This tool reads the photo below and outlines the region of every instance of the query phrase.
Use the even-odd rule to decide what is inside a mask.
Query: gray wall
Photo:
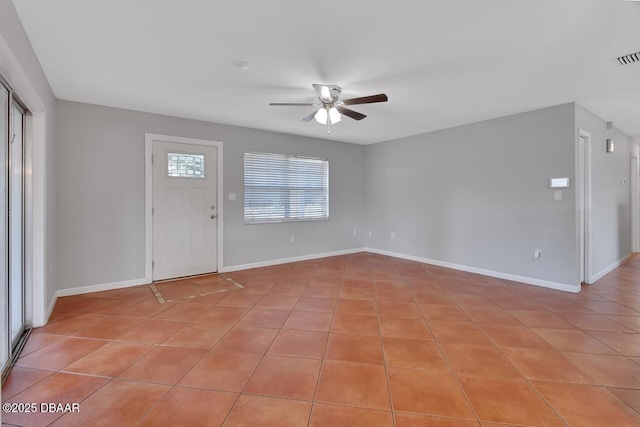
[[[55,98],[43,71],[22,25],[12,2],[7,0],[0,0],[0,71],[13,87],[15,91],[33,113],[33,160],[32,178],[35,192],[33,202],[37,217],[32,224],[28,224],[28,232],[33,228],[33,239],[36,245],[41,246],[44,252],[36,256],[27,255],[27,279],[44,288],[44,295],[31,295],[28,288],[28,297],[33,300],[33,313],[28,306],[28,312],[32,317],[36,326],[45,321],[44,317],[46,307],[52,300],[56,290],[56,226],[55,131]]]
[[[607,156],[603,150],[593,149],[593,274],[611,265],[630,252],[630,214],[629,153],[632,141],[618,130],[606,131],[602,120],[572,103],[363,147],[354,145],[58,100],[57,115],[58,280],[60,289],[144,278],[144,132],[224,141],[224,266],[232,266],[366,246],[387,251],[575,286],[578,282],[575,185],[576,131],[579,127],[591,132],[595,145],[612,136],[616,142],[616,153]],[[330,161],[331,221],[248,226],[243,224],[243,152],[249,150],[327,157]],[[563,191],[563,200],[555,201],[548,185],[550,177],[571,176],[572,188]],[[533,260],[533,249],[542,249],[542,261]],[[228,192],[236,192],[237,201],[226,201]],[[289,243],[289,235],[296,234],[296,243]],[[368,229],[374,234],[364,240]]]
[[[367,146],[366,159],[366,207],[368,228],[373,234],[368,240],[368,247],[467,266],[571,285],[577,284],[575,197],[573,189],[563,191],[563,200],[554,202],[553,191],[549,189],[549,177],[574,176],[575,135],[574,126],[574,104],[558,106]],[[533,261],[533,249],[542,249],[542,261]],[[391,239],[390,232],[395,232],[395,239]]]
[[[364,247],[364,234],[352,235],[353,228],[361,231],[364,217],[364,177],[365,150],[363,146],[236,127],[66,101],[57,101],[57,140],[58,256],[60,289],[144,278],[144,136],[145,132],[222,141],[224,146],[224,266],[232,266],[290,257]],[[328,158],[330,166],[330,221],[258,225],[243,225],[243,153],[248,150],[303,155]],[[229,192],[237,193],[237,201],[226,200]],[[296,243],[289,243],[290,234],[296,234]]]
[[[631,138],[614,128],[610,130],[606,130],[606,122],[581,106],[576,105],[576,132],[581,129],[591,133],[592,208],[591,213],[591,244],[592,250],[591,275],[596,275],[614,264],[631,253],[632,242],[631,217],[631,188],[630,175],[631,153],[634,146]],[[605,144],[607,138],[613,138],[615,148],[613,153],[606,153]]]

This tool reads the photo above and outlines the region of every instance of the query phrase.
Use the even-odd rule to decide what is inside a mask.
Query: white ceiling
[[[346,118],[332,128],[331,140],[368,144],[553,105],[575,101],[634,137],[640,137],[640,63],[621,68],[614,57],[640,50],[640,3],[620,0],[342,0],[223,0],[12,0],[57,98],[327,139],[326,128],[314,122],[301,124],[300,120],[313,110],[309,107],[269,107],[268,102],[317,102],[311,83],[342,85],[344,98],[387,93],[388,103],[352,107],[370,117],[359,122]],[[251,66],[244,72],[231,63],[245,59]]]

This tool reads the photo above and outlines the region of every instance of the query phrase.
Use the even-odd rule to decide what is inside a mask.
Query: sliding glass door
[[[8,164],[9,148],[9,90],[0,83],[0,164],[2,168],[0,175],[0,189],[1,193],[0,202],[0,212],[3,214],[0,220],[0,312],[2,329],[0,327],[0,364],[2,367],[3,379],[6,366],[10,358],[10,354],[9,307],[9,286],[8,253],[9,240],[8,236],[9,184]]]
[[[24,343],[25,321],[24,244],[24,168],[25,116],[27,112],[17,100],[13,99],[8,87],[0,79],[0,129],[2,148],[0,163],[3,167],[0,182],[2,193],[0,208],[3,215],[0,227],[0,272],[2,270],[0,298],[0,315],[2,319],[0,334],[0,365],[2,369],[2,379],[4,380],[17,354]]]
[[[11,342],[14,346],[24,330],[24,303],[25,299],[24,284],[24,202],[23,198],[24,192],[24,170],[23,166],[24,138],[24,110],[14,102],[10,108],[11,133],[9,152],[10,156],[9,167],[9,260],[9,269],[10,321]]]

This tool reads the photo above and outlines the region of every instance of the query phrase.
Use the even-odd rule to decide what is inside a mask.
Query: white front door
[[[153,259],[152,279],[159,280],[208,273],[217,272],[217,225],[218,209],[216,205],[217,197],[217,147],[195,145],[154,140],[152,144],[152,219]]]

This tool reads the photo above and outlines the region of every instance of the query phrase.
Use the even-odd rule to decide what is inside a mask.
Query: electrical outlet
[[[395,232],[391,232],[391,239],[395,239]]]
[[[293,242],[291,243],[295,242],[295,235],[291,235],[290,238],[290,242]]]
[[[357,231],[355,228],[353,231],[353,236],[356,236],[357,235]]]
[[[372,231],[368,231],[368,236],[371,237],[372,237]]]
[[[541,259],[541,250],[539,250],[535,249],[534,252],[534,259],[538,260]]]
[[[233,201],[237,200],[236,199],[236,193],[229,193],[228,196],[228,200]]]

